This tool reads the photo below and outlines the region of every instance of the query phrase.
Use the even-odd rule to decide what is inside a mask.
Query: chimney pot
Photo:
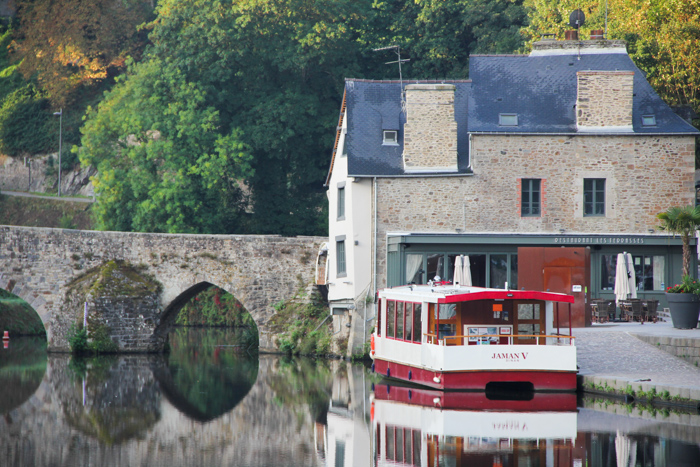
[[[591,30],[591,34],[590,39],[593,40],[603,40],[604,38],[604,31],[602,30]]]
[[[569,30],[565,31],[565,40],[572,40],[576,41],[579,40],[578,31],[576,30]]]

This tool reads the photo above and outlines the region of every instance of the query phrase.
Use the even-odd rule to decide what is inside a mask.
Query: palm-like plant
[[[662,222],[658,227],[661,231],[667,231],[676,235],[680,235],[682,240],[683,271],[682,276],[690,276],[690,264],[691,254],[689,245],[691,236],[693,236],[700,226],[700,206],[687,205],[682,207],[675,206],[668,209],[667,211],[657,214],[657,218]]]

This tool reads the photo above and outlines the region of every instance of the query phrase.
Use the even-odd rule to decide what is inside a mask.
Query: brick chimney
[[[457,158],[457,126],[454,109],[455,86],[450,84],[412,84],[406,86],[406,122],[404,126],[404,149],[403,153],[404,171],[409,172],[454,172],[458,171]]]
[[[633,91],[634,71],[579,71],[577,75],[577,89],[576,118],[578,131],[598,131],[602,130],[617,131],[632,131]]]

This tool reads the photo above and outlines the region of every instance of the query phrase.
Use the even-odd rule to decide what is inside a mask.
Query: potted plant
[[[669,304],[673,326],[677,328],[697,328],[698,318],[700,314],[700,284],[691,277],[690,270],[691,257],[690,240],[700,225],[700,207],[690,205],[681,207],[672,207],[656,216],[661,222],[658,228],[676,235],[680,235],[682,240],[682,252],[683,262],[681,283],[667,288],[666,297]]]
[[[700,316],[700,284],[696,279],[692,278],[688,275],[684,275],[680,284],[677,284],[666,289],[666,296],[670,309],[672,322],[674,327],[683,329],[696,328],[698,324],[698,320]]]

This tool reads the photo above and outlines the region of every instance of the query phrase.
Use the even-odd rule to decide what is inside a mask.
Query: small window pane
[[[337,192],[338,197],[337,204],[337,218],[340,219],[345,217],[345,189],[345,187],[338,188],[338,194]]]
[[[422,306],[420,303],[415,303],[413,311],[413,327],[414,331],[413,340],[415,342],[421,342],[422,326],[421,314]]]
[[[345,241],[337,241],[336,244],[337,266],[337,275],[346,274],[346,268],[345,245]]]
[[[517,114],[499,114],[499,125],[502,126],[517,126],[518,124],[518,118]]]
[[[412,330],[413,330],[412,303],[405,303],[405,340],[412,341],[413,337]]]
[[[534,309],[533,304],[526,304],[520,303],[517,310],[518,316],[518,320],[529,320],[534,319]]]
[[[655,115],[644,115],[646,116],[642,116],[642,125],[645,126],[656,126],[656,122]]]
[[[387,323],[387,337],[395,338],[395,306],[396,302],[392,300],[387,302],[387,315],[386,319]]]
[[[383,133],[383,144],[398,144],[398,132],[395,130],[384,130]]]
[[[403,330],[404,332],[404,302],[397,302],[396,325],[396,339],[403,339],[404,337]]]

